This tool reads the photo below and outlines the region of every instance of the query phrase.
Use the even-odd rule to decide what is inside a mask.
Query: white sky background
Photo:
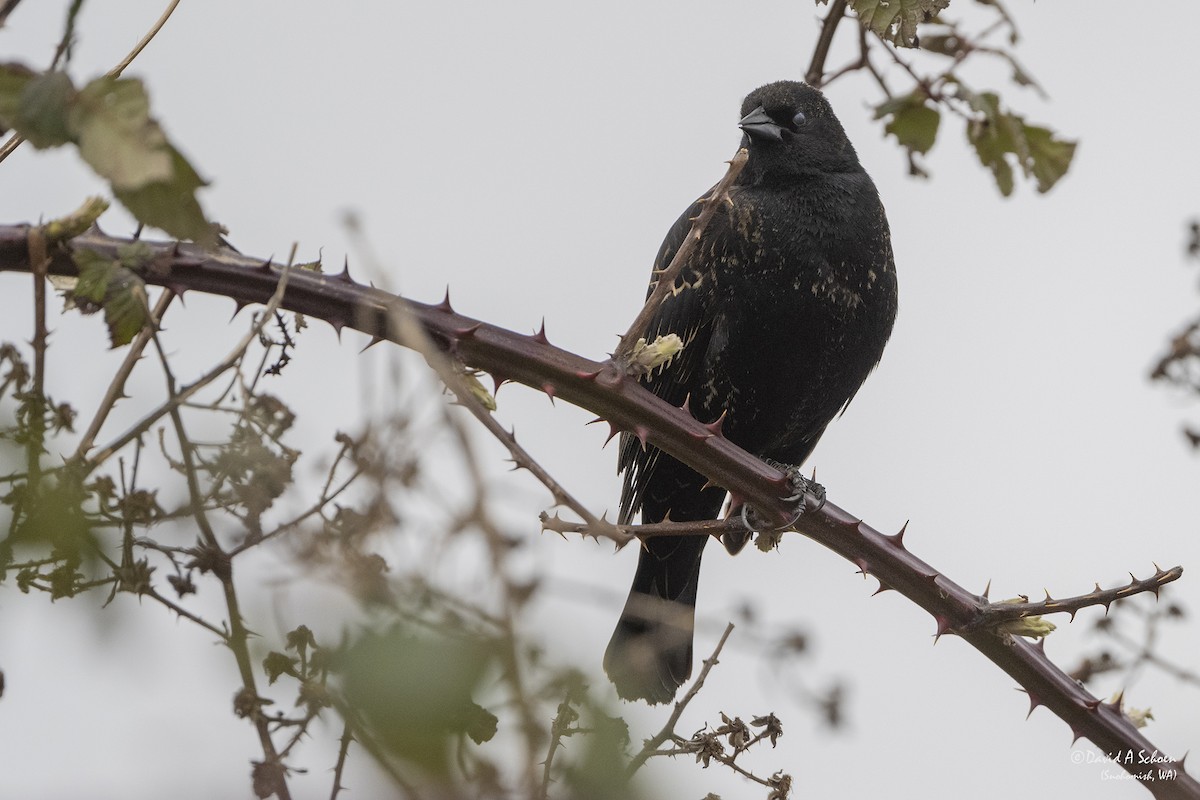
[[[1184,224],[1198,208],[1200,107],[1194,101],[1200,4],[1179,0],[1129,12],[1129,3],[1013,3],[1024,39],[1017,53],[1052,100],[1009,86],[1004,69],[966,74],[974,89],[996,88],[1014,110],[1082,141],[1070,174],[1046,197],[1025,182],[1005,201],[967,147],[959,120],[946,118],[924,182],[907,178],[902,153],[869,117],[876,90],[865,76],[839,80],[827,93],[888,207],[901,286],[901,312],[885,360],[810,460],[833,501],[886,532],[909,520],[909,547],[957,582],[1000,598],[1048,587],[1057,597],[1151,573],[1151,560],[1187,569],[1174,595],[1200,614],[1197,463],[1178,431],[1200,407],[1145,380],[1150,364],[1197,306],[1196,273],[1183,268]],[[599,359],[639,307],[652,257],[677,213],[718,178],[739,140],[736,112],[745,93],[769,80],[803,77],[817,31],[811,3],[445,3],[186,2],[127,74],[147,80],[156,116],[212,186],[201,198],[244,253],[283,256],[298,239],[301,256],[338,264],[350,247],[341,214],[358,212],[393,285],[415,299],[439,300],[447,283],[460,312],[529,333],[544,319],[552,342]],[[700,615],[724,620],[745,597],[806,628],[816,650],[797,667],[808,686],[847,681],[849,727],[833,734],[781,695],[735,640],[679,730],[774,709],[786,722],[779,748],[755,764],[794,773],[798,796],[907,794],[929,796],[1111,798],[1147,796],[1130,781],[1103,780],[1099,765],[1074,765],[1068,727],[1042,708],[1025,721],[1027,701],[995,667],[953,637],[932,646],[933,620],[895,593],[872,599],[875,582],[798,536],[769,558],[750,549],[736,560],[711,547],[702,577]],[[236,679],[229,657],[200,632],[148,607],[111,626],[89,611],[102,597],[51,603],[0,589],[0,666],[8,680],[0,708],[0,797],[249,797],[246,762],[255,752],[249,725],[228,713]],[[633,571],[636,553],[544,536],[537,551],[541,566],[560,579],[538,616],[558,658],[595,673]],[[591,416],[512,385],[499,393],[501,419],[593,510],[615,509],[619,486],[602,431],[581,425]],[[352,333],[341,345],[323,324],[305,335],[294,370],[278,388],[323,447],[329,423],[348,429],[365,409],[357,390],[373,362]],[[0,168],[0,221],[19,222],[61,214],[101,187],[73,154],[40,154],[25,146]],[[73,74],[86,79],[116,63],[161,12],[160,2],[85,5]],[[1156,712],[1147,735],[1174,756],[1200,748],[1198,692],[1149,671],[1127,698]],[[67,3],[24,2],[0,34],[0,59],[48,64]],[[765,793],[720,771],[683,763],[655,765],[670,797],[756,797]],[[92,348],[79,372],[56,376],[60,387],[108,380],[99,321],[56,320],[62,339]],[[0,275],[0,339],[28,340],[28,278]],[[173,323],[196,340],[219,335],[231,304],[188,298],[191,316]],[[1048,641],[1050,657],[1070,668],[1089,645],[1089,613]],[[522,476],[508,479],[530,538],[547,497]],[[1170,630],[1160,652],[1195,665],[1200,637],[1194,620]],[[298,797],[328,796],[328,777],[314,747]],[[636,740],[662,725],[663,709],[633,713]],[[303,621],[296,591],[275,612],[283,630]],[[831,67],[852,55],[850,25],[840,31]],[[707,628],[697,638],[698,659],[711,650],[717,635]],[[105,229],[125,234],[121,213],[109,212]],[[578,584],[609,589],[572,600]],[[978,10],[957,0],[950,13]]]

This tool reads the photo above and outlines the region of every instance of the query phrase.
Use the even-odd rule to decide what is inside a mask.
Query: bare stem
[[[675,282],[716,211],[725,201],[729,190],[745,166],[748,159],[748,151],[742,147],[730,161],[728,171],[703,201],[703,208],[695,220],[687,236],[676,252],[668,267],[655,276],[655,288],[627,331],[622,337],[610,362],[619,365],[628,357],[639,338],[644,336],[650,321],[669,294],[674,291]]]
[[[173,291],[166,289],[160,296],[152,312],[150,322],[137,335],[131,345],[124,360],[116,372],[89,426],[72,457],[74,461],[82,461],[93,446],[101,427],[118,400],[123,397],[125,384],[134,367],[141,357],[146,345],[151,339],[169,305],[175,296]]]
[[[651,738],[646,740],[642,749],[632,760],[626,770],[626,780],[630,779],[658,749],[662,744],[675,735],[675,728],[688,704],[693,700],[702,687],[712,667],[719,663],[718,658],[727,640],[735,627],[731,621],[726,627],[711,656],[704,660],[702,669],[686,694],[675,705],[671,715],[661,730]]]
[[[845,14],[846,0],[833,0],[828,13],[823,23],[805,79],[807,83],[817,88],[823,86],[824,68],[836,29]]]
[[[1091,606],[1108,606],[1115,601],[1150,591],[1157,596],[1162,587],[1182,576],[1183,567],[1177,566],[1166,570],[1157,567],[1156,573],[1148,578],[1139,580],[1132,575],[1128,585],[1102,590],[1098,583],[1094,591],[1083,595],[1061,599],[1050,598],[1048,591],[1045,600],[1040,602],[998,603],[989,603],[980,610],[978,620],[969,626],[969,630],[994,628],[1002,623],[1031,616],[1052,613],[1070,613],[1072,617],[1081,609]]]

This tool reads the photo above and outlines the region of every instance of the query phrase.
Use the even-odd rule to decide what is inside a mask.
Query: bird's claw
[[[782,525],[767,519],[751,505],[745,504],[741,510],[741,519],[746,528],[755,531],[770,531],[785,530],[792,527],[809,509],[809,503],[813,504],[811,510],[818,511],[824,506],[827,498],[825,488],[814,480],[806,477],[800,472],[799,467],[774,461],[770,459],[763,459],[771,466],[783,472],[787,475],[792,494],[784,498],[786,502],[795,504],[792,517]]]

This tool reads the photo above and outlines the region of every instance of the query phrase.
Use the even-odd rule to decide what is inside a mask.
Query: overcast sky
[[[1183,0],[1138,8],[1111,0],[1081,4],[1010,2],[1024,38],[1016,52],[1050,97],[1012,87],[999,67],[964,76],[977,89],[997,88],[1012,108],[1081,142],[1071,173],[1045,197],[1024,181],[1004,200],[964,142],[961,120],[948,118],[927,163],[932,181],[909,179],[902,154],[870,117],[876,88],[857,75],[832,85],[828,95],[888,207],[901,290],[900,315],[884,361],[810,459],[832,500],[885,532],[909,521],[909,547],[960,584],[993,594],[1074,594],[1180,563],[1187,571],[1171,593],[1200,614],[1200,465],[1179,432],[1200,406],[1146,380],[1150,365],[1198,305],[1197,274],[1184,263],[1185,222],[1199,212],[1198,4]],[[342,217],[357,212],[393,287],[418,300],[439,300],[447,283],[461,312],[524,332],[545,323],[553,343],[601,359],[637,310],[660,239],[681,210],[720,176],[737,143],[739,101],[760,83],[803,76],[815,38],[817,11],[810,2],[342,3],[187,0],[127,74],[147,80],[156,116],[211,185],[201,200],[244,253],[284,255],[298,239],[301,257],[338,262],[351,247]],[[815,650],[793,677],[819,688],[839,678],[849,685],[847,729],[831,735],[755,667],[753,650],[734,642],[680,731],[732,714],[779,713],[787,734],[759,764],[796,775],[796,796],[881,796],[900,782],[912,796],[1119,798],[1142,796],[1131,781],[1104,780],[1099,766],[1073,763],[1068,727],[1042,708],[1025,721],[1027,701],[995,667],[952,636],[932,646],[933,620],[895,593],[876,598],[850,565],[796,536],[776,554],[708,552],[701,586],[700,615],[722,621],[747,597],[808,630]],[[16,797],[174,797],[249,796],[244,763],[254,753],[250,727],[227,712],[235,678],[212,640],[148,607],[113,629],[85,609],[103,598],[50,603],[0,588],[0,663],[9,684],[0,706],[0,794]],[[543,536],[536,557],[560,582],[538,615],[561,660],[596,673],[634,568],[635,552]],[[619,485],[601,430],[582,427],[590,415],[513,386],[500,392],[500,417],[593,510],[615,509]],[[320,420],[349,425],[365,411],[354,390],[372,360],[354,356],[362,342],[321,327],[308,333],[293,373],[277,389],[307,418],[299,433],[328,438]],[[102,188],[73,155],[23,148],[0,167],[0,221],[10,223],[60,215]],[[73,75],[86,79],[115,64],[161,12],[160,2],[86,3]],[[1156,712],[1146,735],[1174,756],[1200,748],[1200,696],[1172,680],[1147,671],[1126,698]],[[0,32],[0,59],[47,64],[68,3],[26,0]],[[759,797],[757,787],[684,763],[654,765],[673,797]],[[89,361],[53,377],[61,387],[102,381],[110,365],[98,321],[62,320],[60,343],[86,348]],[[28,340],[27,277],[0,276],[0,339]],[[189,318],[176,321],[178,349],[220,333],[231,304],[189,299]],[[1046,652],[1068,668],[1097,640],[1086,633],[1092,614],[1050,638]],[[1200,628],[1191,620],[1161,642],[1162,654],[1195,663]],[[545,494],[520,477],[512,485],[530,538]],[[301,798],[329,793],[320,762],[295,785]],[[636,741],[661,725],[663,711],[634,714]],[[831,66],[853,56],[849,25],[839,35]],[[718,632],[701,629],[696,652],[710,652]],[[130,230],[116,210],[104,219],[114,234]],[[977,5],[956,0],[949,13],[978,13]],[[274,610],[285,631],[294,607]]]

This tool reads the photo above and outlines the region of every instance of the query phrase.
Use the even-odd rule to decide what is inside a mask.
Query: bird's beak
[[[738,126],[753,139],[768,141],[782,141],[782,127],[772,120],[763,107],[759,106],[739,121]]]

